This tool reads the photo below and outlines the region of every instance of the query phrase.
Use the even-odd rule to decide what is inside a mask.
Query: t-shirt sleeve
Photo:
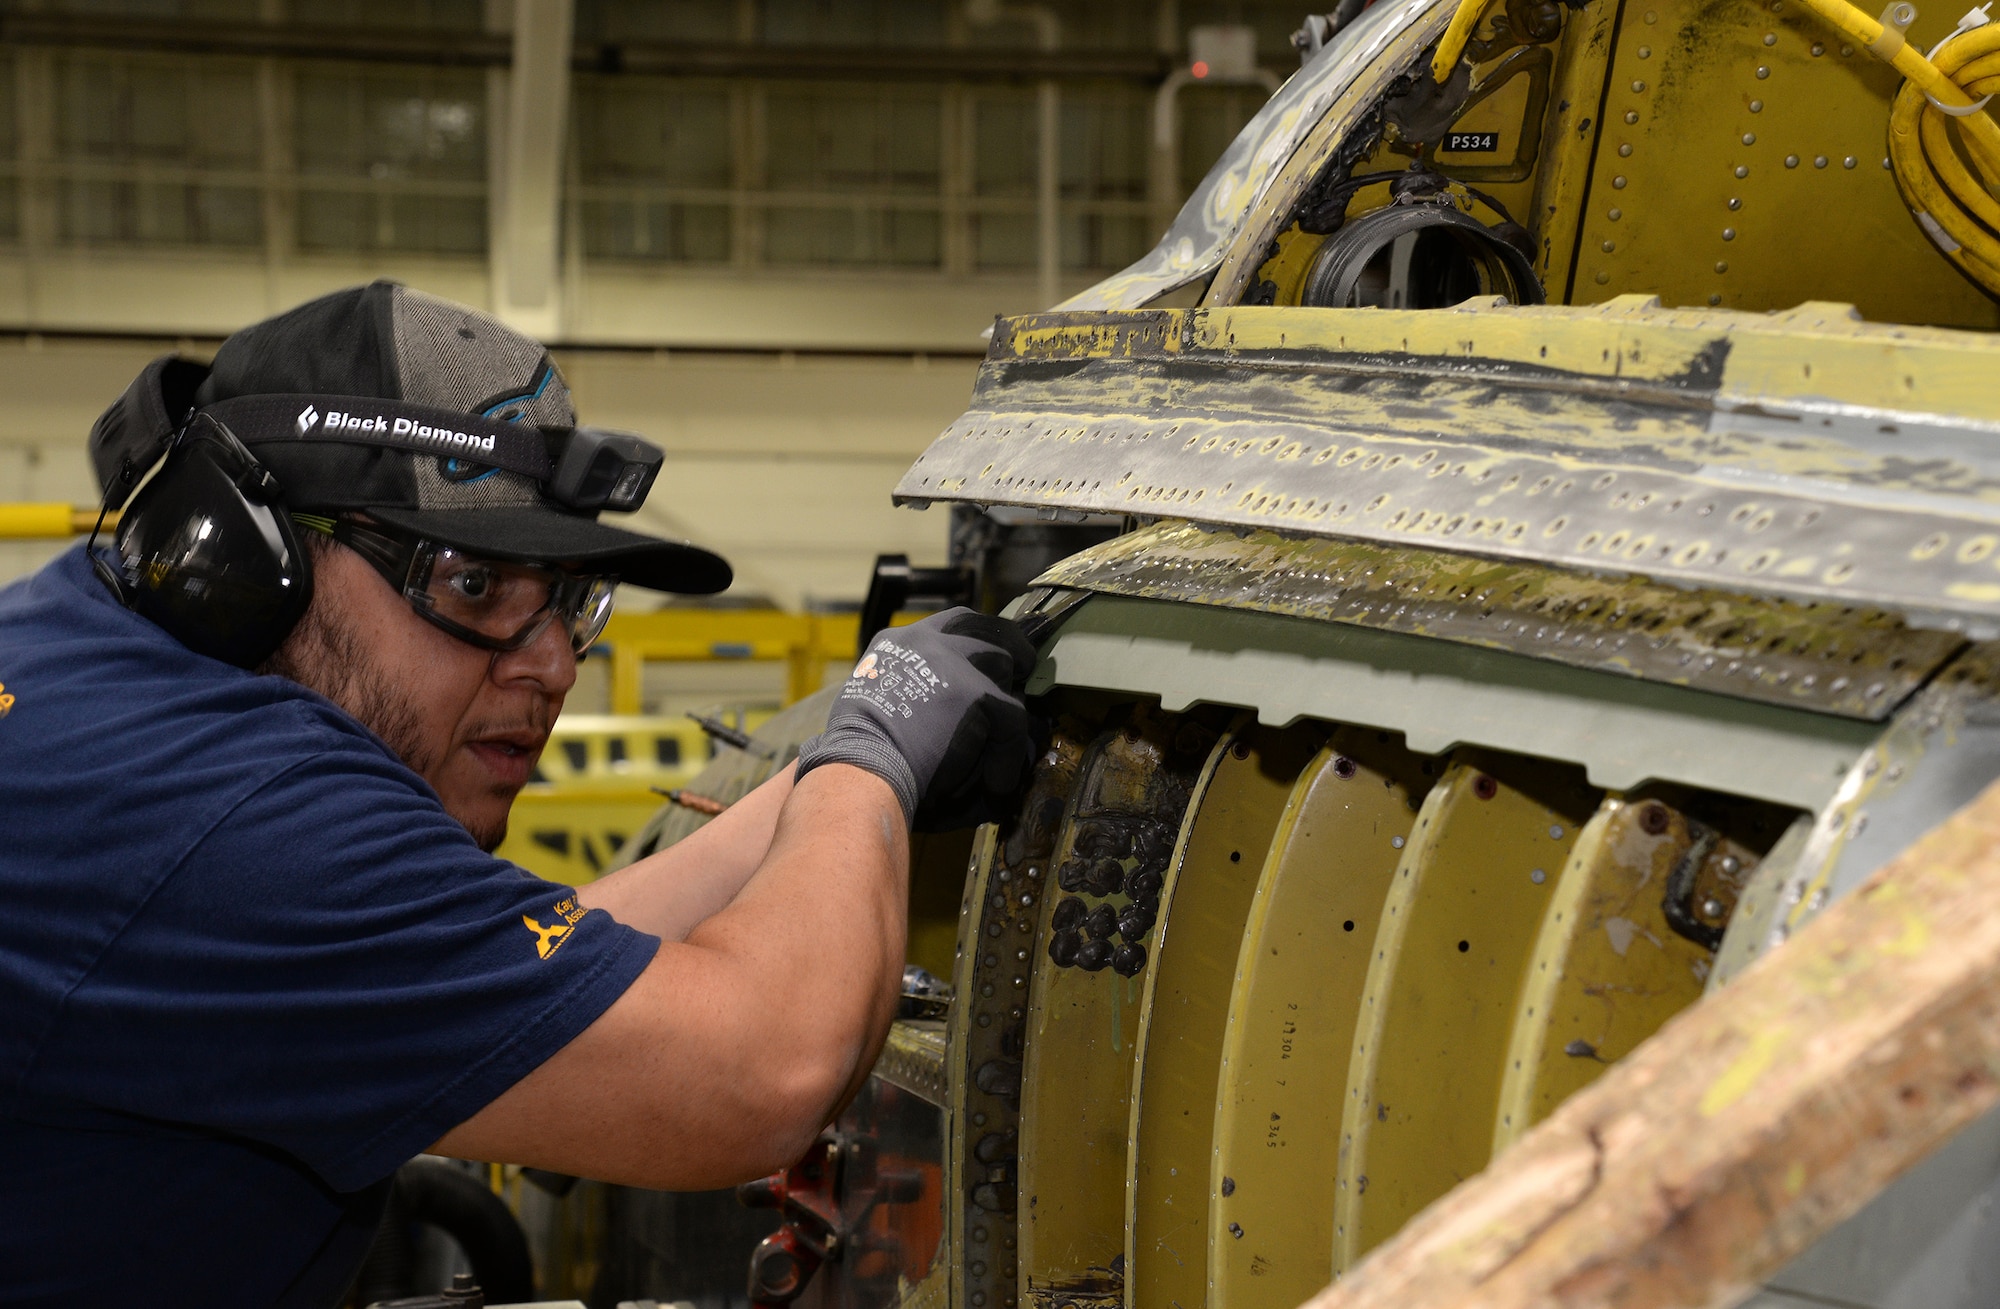
[[[200,1126],[266,1143],[301,1160],[337,1190],[355,1190],[385,1175],[477,1111],[578,1035],[621,995],[655,954],[659,940],[577,905],[573,892],[481,851],[422,784],[371,742],[349,737],[263,783],[199,840],[68,999],[59,1037],[45,1048],[40,1077],[109,1109]]]

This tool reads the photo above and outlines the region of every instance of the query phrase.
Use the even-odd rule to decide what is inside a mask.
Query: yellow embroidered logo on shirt
[[[15,696],[7,692],[4,683],[0,683],[0,719],[4,719],[8,715],[15,703]]]
[[[558,921],[545,925],[532,916],[523,915],[522,921],[535,937],[535,947],[539,958],[546,959],[558,949],[573,931],[574,925],[587,911],[576,903],[575,897],[565,897],[552,907]]]

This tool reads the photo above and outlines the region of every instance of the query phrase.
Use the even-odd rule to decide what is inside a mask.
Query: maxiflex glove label
[[[867,701],[886,714],[907,719],[913,716],[914,708],[928,702],[937,691],[949,689],[950,683],[938,676],[923,657],[890,639],[879,639],[855,667],[843,691],[843,698]]]

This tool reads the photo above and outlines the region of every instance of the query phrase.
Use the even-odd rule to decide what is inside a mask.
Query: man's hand
[[[1036,659],[1036,650],[1013,622],[957,607],[879,635],[854,670],[830,709],[826,731],[803,744],[798,761],[799,778],[827,763],[851,763],[887,781],[901,803],[906,820],[927,831],[967,826],[992,818],[998,803],[1018,791],[1037,752],[1033,723],[1019,694]]]

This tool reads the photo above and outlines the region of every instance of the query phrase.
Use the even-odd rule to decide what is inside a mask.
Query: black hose
[[[410,1285],[415,1275],[414,1228],[420,1225],[434,1227],[452,1238],[464,1253],[487,1303],[519,1303],[535,1299],[533,1264],[525,1235],[513,1213],[477,1176],[440,1161],[419,1159],[400,1167],[374,1244],[357,1281],[356,1303],[434,1292],[440,1288]]]

